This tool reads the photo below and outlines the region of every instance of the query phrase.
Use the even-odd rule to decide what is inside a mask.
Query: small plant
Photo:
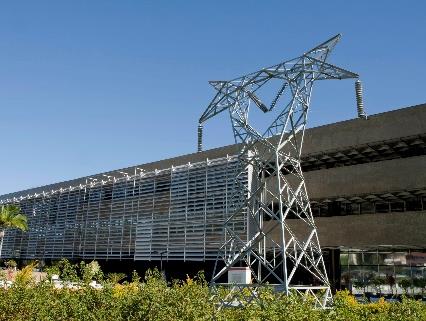
[[[59,276],[61,272],[59,267],[56,265],[50,265],[52,266],[47,266],[43,269],[45,273],[46,273],[48,278],[51,279],[53,275],[57,275]]]
[[[134,270],[132,272],[131,279],[132,283],[140,283],[141,278],[137,272],[138,271]],[[147,279],[152,278],[150,277],[157,278],[159,274],[159,273],[157,269],[154,269],[152,273],[151,272],[149,269],[146,274],[145,279]]]
[[[377,294],[380,295],[382,294],[382,285],[386,284],[385,283],[385,279],[381,278],[382,277],[377,277],[373,279],[372,278],[372,283],[375,288]]]
[[[5,263],[6,268],[16,270],[17,264],[17,262],[15,260],[11,259],[9,261],[8,259]]]
[[[71,263],[66,259],[61,259],[57,264],[58,267],[60,271],[60,278],[64,281],[75,282],[81,280],[78,276],[77,270],[77,266],[76,265]]]
[[[117,284],[121,281],[127,278],[127,275],[124,273],[111,273],[107,274],[107,279],[109,283],[113,284]]]
[[[401,286],[404,290],[404,292],[407,296],[408,292],[408,289],[412,287],[412,281],[410,279],[406,278],[402,279],[397,283]]]
[[[33,270],[36,266],[36,264],[35,263],[31,263],[29,264],[19,271],[17,273],[15,277],[15,280],[16,284],[23,285],[28,285],[32,283],[33,281]]]
[[[364,293],[366,292],[366,288],[368,284],[367,280],[363,279],[358,279],[354,281],[353,282],[354,287],[358,289],[362,289]]]
[[[3,270],[0,269],[0,281],[4,281],[7,280],[7,272]]]
[[[391,291],[392,296],[394,293],[393,294],[393,289],[396,284],[396,280],[394,276],[391,274],[387,275],[386,276],[386,284],[390,286]]]
[[[413,281],[413,286],[421,289],[421,293],[423,297],[426,285],[426,279],[424,278],[414,278]]]
[[[349,272],[346,273],[342,275],[342,281],[344,282],[342,282],[348,290],[350,290],[351,284],[351,276]]]
[[[103,273],[99,264],[97,261],[93,261],[87,264],[83,261],[81,261],[80,264],[80,275],[83,281],[83,282],[88,283],[94,280],[98,281],[102,281],[104,277]]]

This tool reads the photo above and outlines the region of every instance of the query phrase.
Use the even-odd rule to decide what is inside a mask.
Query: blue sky
[[[214,94],[207,80],[229,79],[296,56],[337,33],[344,35],[330,61],[360,74],[364,84],[366,111],[371,114],[426,102],[425,88],[426,60],[426,2],[419,1],[134,1],[11,1],[0,4],[0,96],[2,152],[0,159],[0,194],[194,152],[196,148],[196,122]],[[353,80],[321,82],[314,89],[309,127],[356,117]],[[205,126],[205,147],[212,148],[233,142],[229,121],[225,115],[213,120]]]

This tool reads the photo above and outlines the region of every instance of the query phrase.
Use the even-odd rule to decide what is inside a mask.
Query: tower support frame
[[[210,81],[217,93],[200,119],[200,124],[222,112],[228,110],[230,116],[235,142],[241,146],[239,154],[240,171],[236,178],[237,194],[231,197],[234,203],[229,205],[224,225],[223,241],[219,250],[211,284],[213,290],[223,286],[229,287],[228,296],[222,300],[224,304],[244,304],[257,297],[258,288],[267,284],[275,290],[289,294],[293,293],[312,294],[318,306],[325,307],[332,302],[330,286],[305,183],[301,167],[301,157],[304,135],[314,82],[320,80],[359,78],[356,74],[326,62],[335,45],[341,37],[337,35],[298,57],[229,81]],[[249,110],[253,105],[265,114],[275,112],[276,116],[263,132],[249,123]],[[225,281],[228,272],[235,266],[244,266],[250,268],[252,283],[229,283]],[[235,227],[246,223],[244,235]],[[248,184],[243,184],[241,178],[248,174]],[[294,223],[297,218],[299,229],[294,229]]]

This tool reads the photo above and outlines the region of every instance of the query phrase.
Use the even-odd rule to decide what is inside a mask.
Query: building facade
[[[181,165],[147,172],[141,169],[118,176],[107,175],[102,178],[87,178],[84,183],[20,197],[14,200],[28,217],[29,231],[24,233],[17,230],[7,231],[2,257],[11,258],[53,260],[63,258],[75,259],[128,260],[155,260],[163,256],[166,260],[191,261],[202,261],[215,259],[220,241],[223,222],[225,218],[226,209],[232,209],[232,195],[237,195],[235,177],[238,166],[234,156]],[[242,222],[241,231],[245,231],[245,222]]]
[[[2,203],[18,203],[29,219],[29,230],[26,234],[16,230],[7,230],[1,258],[54,260],[64,257],[72,259],[125,260],[146,262],[162,260],[166,262],[206,262],[212,265],[222,238],[222,226],[227,214],[240,204],[235,179],[240,167],[235,156],[239,149],[236,144],[220,148],[109,172],[6,195],[0,197]],[[365,278],[374,275],[394,275],[398,278],[426,277],[426,104],[370,116],[366,119],[354,119],[306,130],[302,165],[313,212],[315,216],[321,245],[325,251],[330,277],[336,286],[350,278]],[[244,239],[247,229],[245,219],[236,228]],[[247,175],[239,178],[245,184],[249,179]],[[292,223],[297,231],[298,220],[294,218]]]

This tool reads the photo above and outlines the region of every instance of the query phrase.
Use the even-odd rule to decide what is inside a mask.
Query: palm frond
[[[0,208],[0,228],[4,229],[7,228],[17,228],[23,231],[24,231],[28,230],[27,217],[23,214],[22,214],[20,209],[18,206],[14,205],[5,205]]]

